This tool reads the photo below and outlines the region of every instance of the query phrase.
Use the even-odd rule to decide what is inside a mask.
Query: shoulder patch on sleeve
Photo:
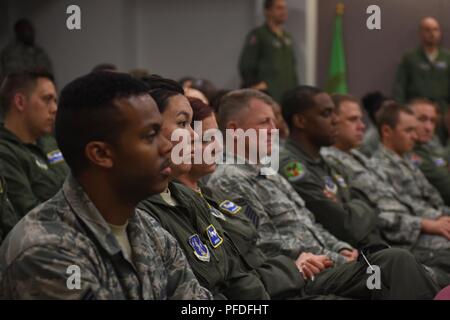
[[[219,204],[219,207],[228,213],[232,215],[234,215],[241,211],[241,207],[237,205],[233,202],[229,200],[225,200]]]
[[[288,180],[293,182],[301,179],[305,176],[306,172],[303,165],[298,161],[292,161],[283,167],[284,174]]]
[[[64,159],[62,153],[59,149],[55,150],[54,150],[48,153],[47,152],[47,157],[50,164],[55,164],[64,161]]]

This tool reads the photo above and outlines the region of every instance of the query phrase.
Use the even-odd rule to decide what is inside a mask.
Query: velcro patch
[[[219,204],[219,206],[220,208],[229,213],[233,215],[237,214],[242,208],[234,203],[234,202],[227,200],[226,200]]]
[[[210,260],[210,254],[207,246],[203,243],[198,235],[199,234],[195,234],[191,236],[190,236],[188,240],[189,243],[194,250],[194,255],[200,260],[205,262],[209,262]]]
[[[330,176],[326,176],[324,181],[325,183],[325,191],[326,191],[332,194],[336,194],[338,190],[338,188],[336,184],[335,184],[333,180]]]
[[[292,161],[294,162],[289,162],[284,168],[284,172],[288,180],[294,182],[299,180],[304,177],[306,173],[305,169],[301,163],[297,161]]]
[[[446,161],[442,158],[434,158],[434,162],[436,166],[441,167],[446,165]]]
[[[47,155],[48,160],[50,164],[53,164],[58,163],[64,161],[64,160],[63,156],[60,150],[56,150],[49,152]]]
[[[420,156],[414,153],[410,155],[410,161],[417,167],[418,167],[422,164],[423,160]]]
[[[222,243],[223,242],[223,238],[221,237],[220,236],[214,226],[211,223],[206,229],[207,234],[210,241],[211,245],[215,248],[219,247]]]

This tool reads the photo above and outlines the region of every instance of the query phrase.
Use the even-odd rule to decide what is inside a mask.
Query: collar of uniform
[[[70,173],[63,185],[63,193],[66,200],[75,214],[75,215],[79,217],[90,230],[97,241],[110,255],[114,255],[120,252],[121,250],[106,221],[84,191],[82,187]],[[130,221],[134,218],[132,217]]]
[[[171,195],[177,202],[178,203],[174,206],[169,205],[161,196],[160,194],[155,194],[148,198],[149,201],[159,206],[162,206],[170,208],[180,207],[184,207],[186,202],[186,199],[184,195],[179,189],[177,185],[179,185],[174,181],[170,181],[168,185],[169,190]]]
[[[356,149],[352,149],[350,152],[351,156],[357,160],[361,163],[363,163],[366,168],[369,166],[371,160],[363,154],[363,153]]]
[[[0,139],[2,139],[19,144],[23,144],[23,142],[13,133],[4,126],[4,123],[1,123],[0,130]]]
[[[229,165],[226,163],[229,163],[234,166],[235,166],[241,170],[256,177],[256,176],[260,175],[261,168],[262,166],[258,164],[252,164],[248,162],[248,160],[241,157],[232,153],[226,152],[225,155],[225,165]]]
[[[439,46],[438,49],[438,54],[436,59],[435,62],[445,59],[445,55],[444,54],[445,52],[442,47],[443,46]],[[425,49],[421,46],[417,49],[421,56],[421,57],[427,61],[429,61],[428,58],[427,53],[426,55]]]
[[[265,24],[264,25],[264,26],[268,32],[278,39],[281,38],[285,38],[287,34],[286,33],[284,29],[282,31],[281,35],[276,34],[269,26],[267,23]]]
[[[216,207],[217,209],[218,205],[217,201],[208,195],[203,193],[204,192],[200,189],[198,192],[199,196],[201,196],[206,202],[209,206]]]
[[[303,149],[301,145],[297,142],[290,138],[288,138],[285,145],[285,149],[293,153],[296,157],[305,162],[311,165],[320,165],[323,163],[323,159],[321,155],[319,153],[319,158],[315,159],[311,158]]]
[[[329,147],[327,147],[321,148],[320,153],[322,157],[330,156],[335,158],[342,159],[351,156],[350,154],[339,149],[333,146]]]
[[[392,161],[396,163],[405,162],[407,162],[404,157],[402,157],[393,151],[385,147],[384,145],[380,144],[380,149],[382,153]]]
[[[23,145],[26,147],[33,148],[37,148],[41,151],[42,140],[41,138],[37,139],[36,144],[29,143],[25,143],[11,131],[4,127],[4,123],[0,123],[0,139],[3,139],[14,143]]]

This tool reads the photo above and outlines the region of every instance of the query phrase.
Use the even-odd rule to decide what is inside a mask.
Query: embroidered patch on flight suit
[[[410,161],[417,167],[418,167],[422,164],[423,160],[420,156],[414,153],[410,155]]]
[[[222,236],[221,238],[214,226],[211,224],[206,228],[207,234],[211,244],[214,248],[216,248],[222,244],[223,240]]]
[[[47,155],[48,160],[50,164],[53,164],[58,163],[64,161],[64,160],[63,156],[60,150],[56,150],[49,152]]]
[[[210,213],[215,217],[224,221],[226,221],[226,218],[224,214],[220,211],[213,207],[210,207]]]
[[[435,67],[438,69],[447,69],[447,63],[444,61],[438,61],[435,63]]]
[[[207,247],[201,240],[198,235],[199,234],[195,234],[191,236],[190,236],[188,240],[189,243],[194,250],[194,255],[200,260],[205,262],[209,262],[210,260],[210,255],[209,251]]]
[[[349,187],[348,186],[345,180],[341,175],[337,174],[335,174],[334,177],[337,182],[338,183],[340,187],[345,188]]]
[[[446,165],[446,161],[442,158],[438,157],[440,158],[434,158],[433,161],[434,159],[434,163],[437,167],[441,167]]]
[[[249,45],[253,45],[252,46],[256,44],[257,44],[257,39],[256,35],[252,35],[249,39]]]
[[[336,194],[338,190],[337,186],[334,182],[332,178],[330,176],[326,176],[325,179],[325,190],[323,190],[332,194]]]
[[[295,162],[289,162],[284,168],[284,172],[288,180],[294,182],[299,180],[304,177],[305,173],[306,173],[304,168],[302,164],[297,161],[293,161]]]
[[[232,215],[234,215],[238,213],[242,208],[234,203],[234,202],[227,200],[226,200],[219,204],[219,207]]]
[[[338,188],[336,184],[335,184],[333,180],[330,176],[326,176],[324,180],[325,186],[323,190],[323,192],[325,196],[326,197],[332,201],[337,203],[338,201],[337,196]]]
[[[43,162],[36,158],[35,160],[35,164],[41,169],[46,170],[48,170],[48,168],[47,164]]]

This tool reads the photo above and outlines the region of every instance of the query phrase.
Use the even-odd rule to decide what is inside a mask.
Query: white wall
[[[37,33],[37,43],[46,49],[52,59],[58,84],[62,86],[75,77],[90,71],[94,65],[103,62],[115,63],[122,70],[126,71],[136,67],[147,68],[152,72],[177,79],[187,75],[210,79],[219,87],[234,88],[239,86],[239,78],[237,68],[238,58],[246,33],[262,21],[261,0],[62,0],[1,0],[0,5],[0,45],[2,49],[12,37],[12,27],[15,20],[22,17],[30,18],[35,25]],[[290,12],[287,28],[293,35],[297,43],[296,50],[299,64],[298,68],[300,79],[304,79],[305,7],[305,0],[287,0]],[[66,7],[71,4],[77,4],[81,8],[82,31],[70,31],[66,29]]]

